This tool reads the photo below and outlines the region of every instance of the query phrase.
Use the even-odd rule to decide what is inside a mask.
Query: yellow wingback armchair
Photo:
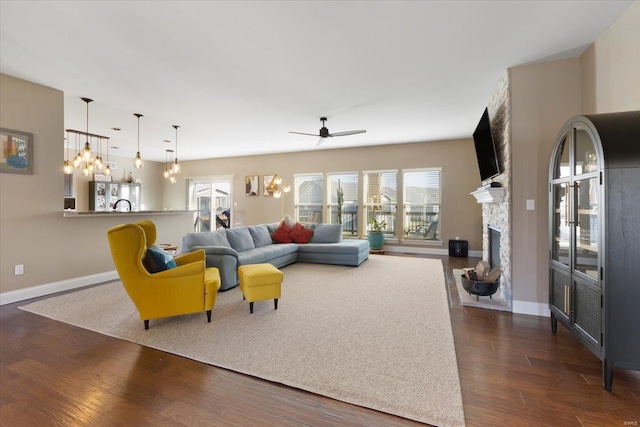
[[[220,287],[220,276],[217,268],[205,268],[205,253],[202,249],[175,257],[177,267],[155,273],[149,273],[144,266],[143,262],[147,249],[156,241],[156,226],[152,221],[144,220],[136,223],[119,225],[108,230],[107,234],[114,263],[117,271],[126,291],[139,312],[140,319],[144,321],[145,329],[149,329],[149,320],[160,318],[206,311],[208,323],[211,321],[211,311],[215,305],[217,293]]]

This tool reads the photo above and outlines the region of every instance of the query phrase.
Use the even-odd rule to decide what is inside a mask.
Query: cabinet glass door
[[[599,215],[599,179],[596,177],[585,179],[575,181],[576,205],[577,213],[576,218],[574,262],[574,269],[596,280],[599,278],[598,269],[599,233],[599,224],[600,220]]]
[[[569,177],[570,173],[570,133],[567,133],[563,138],[561,145],[557,152],[557,156],[554,163],[553,179],[561,178]]]
[[[569,200],[569,182],[553,184],[553,209],[552,228],[553,232],[552,253],[552,259],[564,265],[568,268],[570,265],[570,228],[571,208]]]
[[[597,169],[598,161],[595,146],[589,132],[585,129],[575,128],[575,141],[574,170],[574,175],[579,175],[589,173],[594,171]]]

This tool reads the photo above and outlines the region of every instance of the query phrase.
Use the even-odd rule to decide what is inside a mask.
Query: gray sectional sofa
[[[314,232],[309,243],[274,243],[271,236],[281,224],[276,223],[217,230],[210,232],[189,233],[183,237],[181,249],[184,253],[203,248],[206,253],[206,267],[216,267],[220,270],[221,282],[220,290],[227,290],[236,286],[239,282],[237,268],[242,265],[264,263],[270,263],[278,268],[297,262],[358,266],[369,257],[369,242],[365,240],[342,240],[342,227],[338,224],[303,224],[308,229]]]

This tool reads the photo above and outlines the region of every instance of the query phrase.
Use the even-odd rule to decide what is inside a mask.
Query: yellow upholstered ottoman
[[[240,282],[240,288],[243,294],[244,299],[250,304],[250,313],[253,313],[253,303],[256,301],[261,301],[270,299],[274,299],[274,304],[276,311],[279,297],[281,296],[281,285],[283,278],[283,273],[271,264],[267,263],[261,264],[251,264],[238,267],[238,271]]]

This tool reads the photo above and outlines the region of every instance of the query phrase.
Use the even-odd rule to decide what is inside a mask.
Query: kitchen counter
[[[132,211],[86,211],[82,212],[70,210],[65,210],[62,217],[67,218],[107,217],[124,216],[146,216],[169,215],[178,215],[199,212],[196,210],[154,210]]]

